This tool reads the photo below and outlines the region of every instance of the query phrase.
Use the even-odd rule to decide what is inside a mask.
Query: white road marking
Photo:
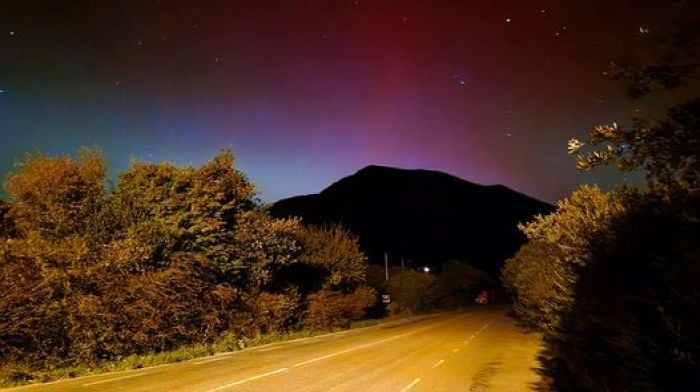
[[[366,344],[358,346],[348,349],[329,354],[308,360],[293,365],[290,367],[294,368],[302,366],[334,357],[351,352],[366,348],[383,343],[394,340],[417,333],[433,327],[435,326],[430,326],[391,337],[379,340]]]
[[[223,385],[213,389],[208,390],[205,392],[211,392],[220,391],[231,387],[249,382],[287,371],[290,368],[285,367],[279,369],[258,375],[247,378],[231,383]]]
[[[443,359],[441,359],[441,360],[434,364],[432,367],[434,369],[438,367],[446,361]]]
[[[146,374],[136,374],[130,375],[114,378],[103,380],[93,382],[89,383],[83,384],[83,386],[88,386],[101,384],[120,380],[132,378],[142,376]]]
[[[284,347],[282,346],[275,346],[271,347],[262,349],[256,350],[256,352],[267,352],[275,350],[282,348]]]
[[[204,364],[214,362],[221,360],[226,359],[230,357],[230,355],[223,355],[213,358],[206,359],[199,361],[193,363],[196,365]]]
[[[401,390],[400,392],[405,392],[407,391],[416,385],[421,381],[421,378],[417,378],[412,381],[412,382],[402,389]]]

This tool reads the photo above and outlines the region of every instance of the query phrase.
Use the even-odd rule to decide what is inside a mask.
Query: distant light
[[[430,272],[430,268],[427,266],[425,266],[424,265],[423,270],[425,273],[429,273]]]
[[[512,19],[510,18],[506,18],[505,21],[507,23],[511,23]]]

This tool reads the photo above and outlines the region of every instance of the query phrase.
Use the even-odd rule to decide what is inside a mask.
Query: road
[[[7,391],[47,392],[160,391],[224,392],[251,391],[331,391],[335,392],[394,391],[398,392],[443,391],[528,391],[538,379],[534,369],[537,365],[536,357],[540,343],[539,336],[522,332],[506,314],[506,308],[479,308],[464,312],[439,314],[310,338],[275,344],[168,365],[123,372],[107,373],[51,383],[14,388]]]

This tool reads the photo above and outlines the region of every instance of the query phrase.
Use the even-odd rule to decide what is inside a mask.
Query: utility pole
[[[388,260],[388,256],[387,252],[384,252],[385,270],[385,280],[388,281],[389,279],[389,275]]]

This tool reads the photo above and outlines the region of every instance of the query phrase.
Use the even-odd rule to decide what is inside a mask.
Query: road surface
[[[216,392],[261,391],[331,391],[336,392],[393,391],[397,392],[444,391],[528,391],[538,379],[534,369],[537,365],[536,357],[540,343],[539,336],[522,332],[506,314],[506,308],[479,308],[464,312],[441,314],[316,337],[275,344],[168,365],[122,372],[107,373],[51,383],[14,388],[7,391],[48,392],[171,391]]]

